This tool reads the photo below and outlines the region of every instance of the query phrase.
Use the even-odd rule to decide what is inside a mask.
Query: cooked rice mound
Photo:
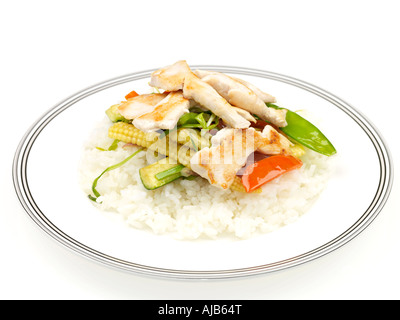
[[[270,232],[294,222],[307,211],[325,187],[332,170],[331,159],[309,150],[302,158],[304,164],[300,169],[289,172],[263,186],[262,194],[250,194],[220,189],[210,185],[205,179],[199,178],[192,180],[179,179],[158,189],[148,190],[143,187],[138,170],[147,165],[146,152],[141,152],[120,168],[106,173],[98,182],[97,189],[102,196],[98,199],[102,204],[92,203],[102,210],[114,212],[122,216],[127,223],[134,228],[150,230],[156,234],[169,234],[178,239],[214,238],[228,236],[245,239],[257,234]],[[90,194],[93,181],[104,169],[121,161],[133,153],[138,148],[120,143],[116,151],[100,151],[95,147],[108,148],[113,141],[106,135],[111,122],[106,118],[94,128],[91,135],[85,143],[79,169],[80,184],[85,194]]]

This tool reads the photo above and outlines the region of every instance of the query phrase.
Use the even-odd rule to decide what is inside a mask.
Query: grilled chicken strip
[[[247,87],[255,93],[263,102],[268,103],[272,103],[276,102],[276,98],[273,96],[269,94],[264,92],[252,84],[242,79],[234,77],[231,77],[235,80],[241,83]]]
[[[256,150],[262,153],[270,155],[275,155],[282,154],[287,155],[291,153],[290,148],[293,144],[283,135],[281,134],[270,125],[266,125],[263,130],[261,134],[262,138],[261,143]]]
[[[257,121],[250,112],[247,111],[243,109],[236,107],[232,106],[233,109],[241,116],[247,120],[254,123],[257,122]]]
[[[211,138],[211,147],[204,148],[194,154],[190,161],[191,169],[198,174],[209,181],[213,185],[225,189],[229,188],[238,172],[246,163],[249,157],[255,150],[269,155],[280,154],[290,154],[290,147],[291,143],[282,135],[278,133],[275,129],[268,125],[264,129],[262,133],[253,129],[255,128],[241,129],[224,128]]]
[[[162,89],[168,91],[173,91],[182,90],[185,78],[188,73],[192,73],[188,65],[184,59],[173,64],[159,69],[155,71],[151,74],[150,86]]]
[[[273,96],[269,94],[264,92],[257,87],[250,83],[242,79],[231,76],[229,76],[233,79],[239,82],[247,87],[255,93],[263,102],[268,103],[272,103],[276,102],[276,98]],[[202,78],[208,75],[212,75],[221,74],[223,73],[213,71],[199,70],[195,70],[194,73],[200,78]]]
[[[176,125],[179,119],[184,113],[188,111],[190,104],[189,100],[183,97],[182,91],[175,91],[169,93],[165,98],[155,105],[153,111],[142,115],[136,118],[132,122],[135,127],[142,131],[147,132],[155,131],[161,129],[173,129]]]
[[[191,72],[186,76],[183,89],[183,93],[186,98],[195,100],[197,102],[201,105],[213,112],[214,114],[223,119],[224,122],[229,126],[233,128],[248,128],[251,123],[238,113],[214,88],[198,78],[198,77]]]
[[[131,98],[126,101],[121,102],[118,109],[121,115],[127,119],[134,119],[142,115],[153,111],[156,105],[168,95],[166,94],[161,94],[157,93],[155,94],[144,94]]]
[[[204,148],[194,154],[189,162],[192,170],[207,180],[213,185],[223,189],[228,189],[234,181],[236,174],[245,164],[249,155],[253,153],[260,142],[258,141],[259,137],[253,128],[245,129],[240,129],[224,128],[217,133],[211,140],[212,146]]]
[[[185,60],[176,62],[175,64],[160,69],[152,73],[151,78],[150,85],[168,91],[174,91],[183,89],[183,94],[186,99],[191,99],[195,101],[205,108],[211,111],[216,115],[224,120],[227,125],[234,128],[247,128],[250,126],[250,122],[243,117],[213,88],[208,84],[200,80],[190,69]]]
[[[210,85],[223,97],[231,104],[248,111],[253,114],[255,114],[262,119],[272,123],[279,127],[283,127],[287,125],[286,118],[286,110],[277,110],[266,106],[265,102],[252,90],[246,85],[236,79],[222,73],[197,70],[194,72],[200,79]],[[257,89],[260,95],[261,90]]]

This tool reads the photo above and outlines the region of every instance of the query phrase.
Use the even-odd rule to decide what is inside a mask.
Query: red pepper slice
[[[282,174],[301,167],[303,162],[301,160],[289,155],[288,156],[282,155],[276,155],[264,159],[257,162],[247,167],[242,177],[242,182],[247,192],[251,192],[268,182],[282,175]]]
[[[125,98],[127,100],[134,97],[138,96],[138,93],[136,91],[132,91],[126,95]]]

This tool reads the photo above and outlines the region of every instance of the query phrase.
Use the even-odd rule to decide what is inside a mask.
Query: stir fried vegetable
[[[247,192],[250,192],[260,187],[270,181],[280,176],[285,173],[298,168],[302,167],[302,161],[292,156],[276,155],[261,160],[247,167],[242,177],[242,182]]]
[[[118,168],[122,166],[135,156],[140,152],[144,150],[145,149],[141,148],[122,161],[105,169],[93,182],[92,187],[92,191],[94,195],[95,196],[89,195],[88,194],[89,199],[96,202],[98,197],[102,196],[99,193],[96,188],[99,180],[104,174],[110,171]]]
[[[110,120],[110,121],[115,123],[116,122],[122,121],[127,122],[127,121],[118,111],[118,109],[119,105],[117,104],[110,106],[105,112],[108,117]]]
[[[141,180],[145,188],[149,190],[153,190],[157,188],[161,187],[173,181],[182,177],[182,170],[186,167],[182,165],[174,163],[174,161],[171,162],[168,157],[166,157],[154,163],[140,169],[139,172]]]
[[[178,128],[195,128],[211,130],[218,126],[219,122],[219,118],[214,115],[214,114],[207,112],[202,112],[198,113],[194,112],[188,112],[190,113],[185,113],[178,121]]]
[[[132,91],[125,96],[126,101],[127,100],[134,97],[138,96],[138,93],[137,92],[133,90],[134,91]]]
[[[120,119],[115,109],[108,113],[111,121],[116,122],[109,130],[109,136],[115,139],[113,143],[108,150],[115,150],[119,140],[152,149],[168,156],[169,149],[167,143],[164,147],[160,142],[166,135],[171,134],[172,139],[179,145],[175,157],[177,161],[180,153],[182,163],[174,165],[166,164],[164,159],[158,163],[150,165],[141,169],[140,174],[144,186],[148,189],[155,189],[182,177],[181,170],[189,165],[190,153],[190,148],[198,151],[199,144],[200,130],[209,130],[217,128],[220,123],[219,118],[209,112],[194,108],[180,117],[177,124],[177,131],[164,130],[164,134],[143,132],[135,128],[132,124]],[[244,192],[259,192],[261,186],[284,173],[301,167],[301,161],[293,156],[283,156],[279,155],[267,158],[248,166],[241,179],[236,179],[232,189],[238,190],[244,188]],[[298,156],[304,153],[304,149],[300,149],[301,145],[328,156],[336,153],[335,148],[320,130],[310,122],[294,112],[288,110],[286,118],[288,124],[279,130],[300,144],[295,144],[293,148],[293,154]],[[251,126],[261,129],[268,123],[259,119]],[[101,175],[94,181],[93,192],[98,198],[96,186]],[[181,143],[188,145],[187,152],[180,152],[179,148],[185,147]],[[123,164],[123,163],[106,169],[102,174]],[[127,99],[135,96],[135,91],[127,95]],[[268,106],[275,108],[281,108],[269,102]],[[184,130],[193,130],[192,134]],[[93,201],[97,199],[90,196]]]
[[[208,180],[212,184],[224,189],[229,188],[246,192],[259,192],[261,186],[284,173],[302,167],[300,157],[309,149],[329,157],[336,153],[336,149],[324,134],[313,124],[295,112],[274,104],[275,98],[245,81],[212,71],[192,71],[184,60],[151,73],[150,85],[157,93],[140,95],[134,90],[125,95],[126,100],[106,110],[106,114],[113,123],[109,130],[108,137],[116,139],[109,149],[99,149],[104,151],[116,149],[118,141],[138,145],[166,158],[140,169],[140,174],[144,187],[152,190],[182,177],[185,169]],[[267,155],[265,159],[249,164],[249,154],[258,152]],[[93,192],[98,198],[96,188],[98,178],[93,185]],[[232,153],[232,163],[226,161]],[[252,146],[248,145],[243,141],[252,141]],[[221,162],[215,162],[214,158],[220,158]],[[167,159],[175,160],[174,164]],[[238,174],[244,170],[244,175]]]

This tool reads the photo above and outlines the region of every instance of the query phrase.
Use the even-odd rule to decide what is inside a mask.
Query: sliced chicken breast
[[[266,106],[265,102],[256,94],[244,84],[229,76],[222,73],[214,72],[206,72],[198,70],[194,73],[199,76],[202,80],[210,85],[223,97],[231,104],[237,107],[245,110],[260,117],[262,119],[270,122],[280,127],[283,127],[287,125],[286,119],[286,110],[277,110]]]
[[[209,148],[204,148],[194,154],[190,161],[190,165],[192,170],[207,180],[213,185],[223,189],[228,189],[233,182],[237,173],[245,164],[250,154],[252,154],[260,143],[260,136],[253,128],[245,129],[240,129],[224,128],[217,133],[211,140],[212,146]]]
[[[191,71],[186,77],[184,82],[183,93],[186,98],[194,100],[204,107],[208,109],[223,120],[227,125],[233,128],[248,128],[251,123],[238,113],[213,87],[201,80],[194,74]]]
[[[211,140],[211,147],[204,148],[194,154],[190,161],[190,166],[193,171],[209,181],[213,185],[223,189],[229,188],[240,170],[246,163],[251,155],[256,151],[270,155],[281,154],[290,154],[290,141],[270,126],[266,126],[263,132],[256,131],[254,128],[240,129],[225,128],[219,131]]]
[[[257,122],[257,121],[250,112],[247,111],[243,109],[236,107],[232,106],[233,109],[241,116],[247,120],[254,123]]]
[[[150,85],[156,87],[169,91],[174,91],[183,89],[183,94],[186,99],[190,99],[195,101],[205,108],[211,111],[216,115],[224,120],[227,125],[234,128],[248,128],[251,123],[242,116],[222,97],[209,85],[201,80],[192,72],[190,68],[184,60],[181,60],[172,65],[160,69],[152,73]]]
[[[267,124],[264,128],[260,135],[262,136],[261,142],[257,149],[259,152],[270,155],[275,155],[280,154],[287,155],[291,153],[290,148],[293,144],[283,135],[281,134],[271,126]]]
[[[234,77],[232,77],[232,78],[241,83],[247,87],[255,93],[263,102],[268,103],[272,103],[276,102],[276,98],[273,96],[265,92],[264,92],[257,87],[250,83],[242,79]]]
[[[126,101],[121,102],[118,108],[118,110],[122,116],[123,116],[127,119],[134,119],[142,115],[153,111],[156,105],[168,95],[166,94],[154,93],[156,94],[144,94],[131,98]]]
[[[161,129],[167,129],[171,130],[175,127],[179,119],[184,113],[188,111],[190,104],[189,100],[183,97],[182,91],[177,91],[173,92],[170,92],[164,99],[157,103],[152,112],[144,114],[134,119],[132,123],[137,128],[145,132],[155,131]]]
[[[267,103],[271,103],[276,102],[276,98],[273,96],[263,91],[254,85],[242,79],[231,76],[229,76],[233,79],[239,82],[247,87],[255,93],[263,102]],[[194,73],[200,78],[202,78],[208,75],[222,74],[220,72],[201,70],[195,70]]]
[[[177,62],[172,65],[167,66],[157,70],[152,73],[150,82],[150,86],[163,89],[167,91],[173,91],[182,90],[184,81],[186,74],[191,72],[189,67],[185,60],[182,60]]]

